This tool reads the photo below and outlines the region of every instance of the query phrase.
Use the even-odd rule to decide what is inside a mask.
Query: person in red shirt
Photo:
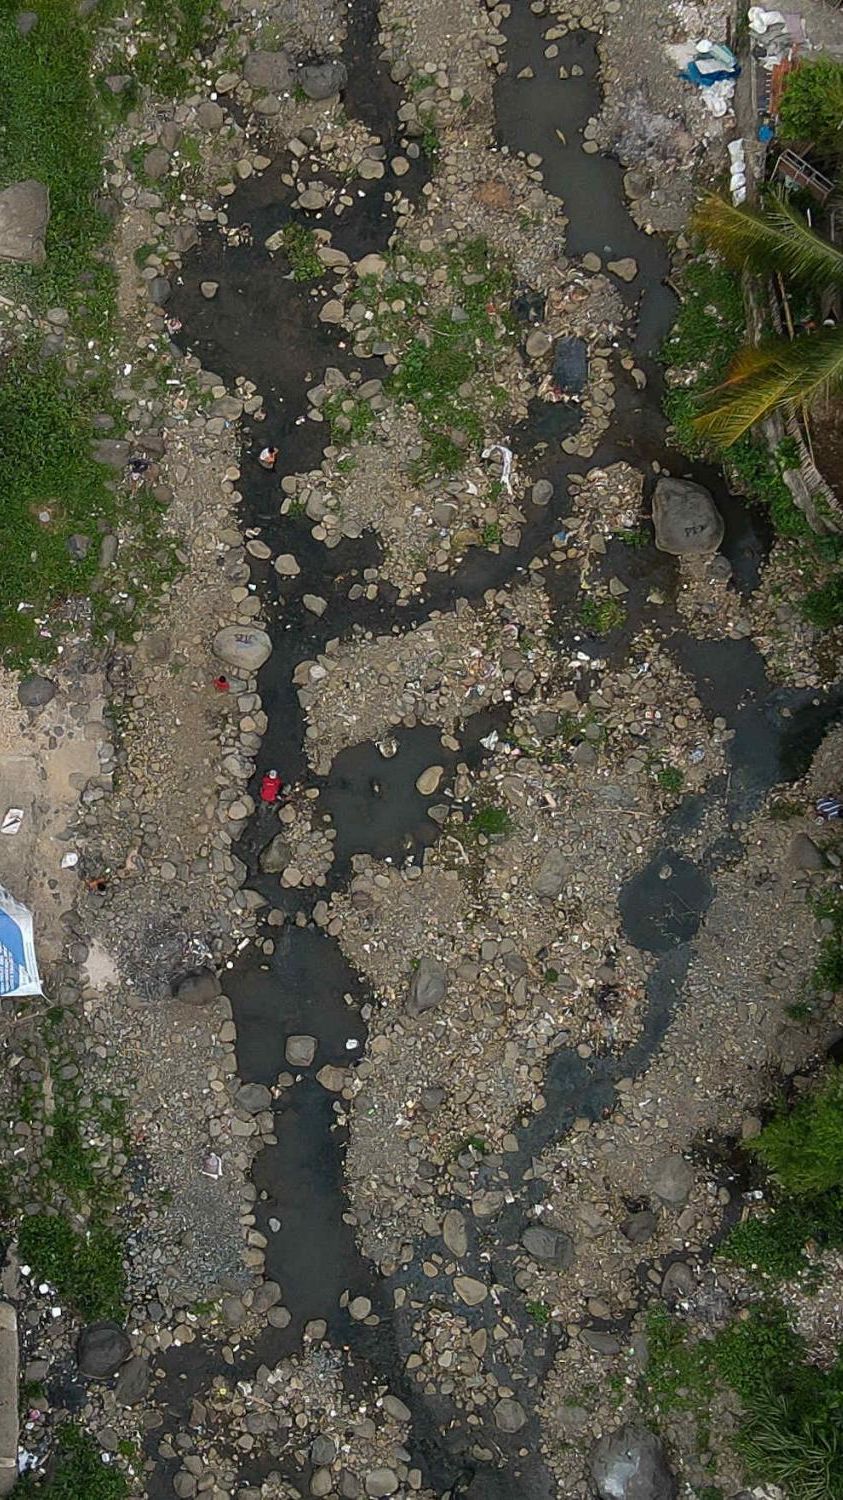
[[[262,779],[260,789],[260,797],[263,803],[271,804],[276,802],[283,788],[283,782],[277,769],[270,769]]]

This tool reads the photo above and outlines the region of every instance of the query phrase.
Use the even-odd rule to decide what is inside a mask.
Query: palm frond
[[[731,265],[770,272],[776,271],[794,282],[821,290],[831,286],[843,286],[843,250],[814,232],[803,217],[779,194],[771,194],[762,212],[734,206],[723,198],[711,195],[703,200],[693,215],[692,224],[709,246]]]
[[[831,392],[843,386],[843,326],[798,338],[789,343],[783,341],[738,351],[725,380],[702,397],[700,412],[694,420],[696,430],[722,447],[729,447],[756,423],[775,409],[789,403],[808,403],[822,392]]]

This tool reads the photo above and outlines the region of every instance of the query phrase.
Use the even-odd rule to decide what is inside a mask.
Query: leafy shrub
[[[294,281],[305,281],[324,276],[324,267],[318,256],[316,248],[316,240],[314,232],[305,225],[290,223],[285,228],[283,234],[283,249],[290,263]]]
[[[803,62],[788,76],[779,106],[778,133],[782,140],[811,143],[822,153],[837,157],[843,155],[843,64],[832,57],[820,56],[813,60]]]
[[[843,1186],[843,1069],[834,1067],[824,1083],[800,1099],[790,1111],[781,1113],[770,1122],[750,1146],[785,1190],[793,1194],[818,1194]]]

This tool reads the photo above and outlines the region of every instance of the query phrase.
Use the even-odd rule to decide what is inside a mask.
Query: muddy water
[[[376,539],[367,536],[329,552],[311,539],[307,526],[278,514],[277,477],[264,475],[252,459],[269,436],[280,446],[287,473],[314,467],[321,457],[322,429],[302,418],[307,387],[321,379],[326,365],[352,368],[333,335],[315,320],[315,303],[262,248],[267,235],[297,216],[280,178],[283,164],[240,186],[227,205],[230,223],[250,224],[254,243],[229,250],[211,233],[187,267],[176,307],[191,348],[230,384],[239,373],[255,381],[265,399],[267,422],[244,430],[244,521],[259,526],[274,551],[294,551],[303,568],[292,583],[260,563],[254,569],[276,648],[259,684],[270,722],[258,772],[277,764],[289,780],[305,775],[304,722],[291,681],[295,666],[355,623],[376,630],[413,626],[431,612],[514,578],[549,541],[567,507],[566,474],[625,458],[652,479],[654,462],[713,487],[728,524],[725,545],[739,587],[752,589],[770,539],[764,521],[727,493],[719,475],[690,466],[667,445],[655,351],[674,317],[665,246],[636,227],[627,213],[618,163],[581,151],[582,128],[599,107],[594,39],[570,36],[553,64],[543,58],[542,22],[520,5],[507,22],[510,72],[496,84],[499,137],[510,149],[541,152],[547,188],[565,199],[572,257],[593,249],[605,259],[635,256],[641,275],[623,294],[637,310],[636,352],[649,381],[642,394],[619,376],[614,425],[590,464],[546,456],[535,470],[555,480],[555,506],[529,513],[520,547],[497,555],[471,550],[456,576],[434,576],[421,600],[399,611],[388,588],[375,603],[348,603],[348,585],[379,557]],[[422,1398],[402,1373],[411,1333],[406,1317],[392,1312],[392,1290],[360,1254],[349,1223],[342,1173],[344,1141],[330,1095],[314,1081],[315,1068],[360,1057],[367,1037],[361,1012],[371,998],[333,939],[307,920],[314,900],[346,880],[352,854],[365,850],[381,858],[417,857],[439,834],[414,781],[425,764],[479,760],[489,721],[479,716],[467,726],[459,757],[443,752],[435,728],[399,732],[397,755],[385,761],[369,743],[344,751],[320,786],[320,809],[330,814],[337,832],[335,862],[326,891],[285,893],[257,870],[257,854],[272,832],[257,813],[241,847],[255,886],[289,911],[271,958],[249,949],[226,979],[237,1026],[240,1077],[271,1084],[284,1068],[285,1038],[304,1031],[319,1039],[314,1067],[279,1097],[275,1144],[255,1163],[258,1225],[268,1237],[267,1274],[280,1282],[293,1317],[288,1330],[267,1329],[255,1357],[271,1363],[298,1346],[305,1321],[324,1317],[330,1343],[344,1350],[352,1385],[375,1375],[406,1401],[413,1413],[412,1447],[434,1488],[485,1500],[551,1500],[556,1488],[537,1456],[535,1422],[515,1438],[487,1433],[504,1464],[492,1471],[471,1455],[472,1438],[446,1400]],[[690,963],[692,940],[713,896],[719,864],[740,850],[739,835],[692,858],[687,850],[712,797],[739,823],[780,776],[797,773],[840,704],[771,690],[751,643],[693,641],[669,605],[655,617],[711,714],[721,713],[734,728],[731,772],[700,798],[687,798],[619,900],[626,935],[657,959],[641,1036],[625,1054],[586,1061],[562,1047],[548,1068],[546,1110],[518,1132],[519,1152],[506,1160],[513,1205],[474,1241],[464,1270],[481,1275],[484,1250],[503,1286],[511,1285],[510,1260],[501,1247],[517,1239],[526,1204],[540,1189],[522,1178],[533,1157],[580,1116],[595,1118],[613,1101],[615,1079],[644,1068],[664,1035]],[[370,0],[350,7],[346,109],[390,141],[399,95],[375,57],[376,7]],[[630,625],[598,649],[621,661],[631,633],[647,620],[646,595],[656,584],[669,598],[675,587],[675,565],[652,548],[609,553],[605,566],[629,584]],[[383,248],[393,225],[384,182],[369,184],[335,228],[334,242],[356,257]],[[526,1371],[539,1377],[553,1356],[554,1339],[525,1319],[518,1294],[505,1304],[523,1332]],[[170,1380],[174,1415],[215,1356],[196,1347],[172,1357]],[[519,454],[528,468],[536,441],[561,436],[547,425],[561,418],[538,406],[516,436]],[[551,582],[560,644],[574,639],[572,579],[562,569]],[[344,1290],[368,1294],[382,1321],[375,1329],[351,1323],[337,1305]],[[421,1275],[418,1259],[397,1278],[420,1301],[451,1292]],[[319,621],[300,607],[305,590],[323,595],[329,608]],[[401,186],[417,195],[425,178],[423,160]],[[581,68],[581,75],[559,84],[558,61]],[[201,298],[199,281],[221,283],[213,303]],[[149,1495],[171,1493],[162,1469]],[[537,75],[528,85],[514,77],[528,63]],[[374,359],[364,363],[364,377],[385,373]]]

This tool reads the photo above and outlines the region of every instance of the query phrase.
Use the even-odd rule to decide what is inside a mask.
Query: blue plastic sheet
[[[0,996],[24,996],[41,995],[42,989],[35,952],[32,917],[28,909],[16,901],[4,888],[0,887]]]

